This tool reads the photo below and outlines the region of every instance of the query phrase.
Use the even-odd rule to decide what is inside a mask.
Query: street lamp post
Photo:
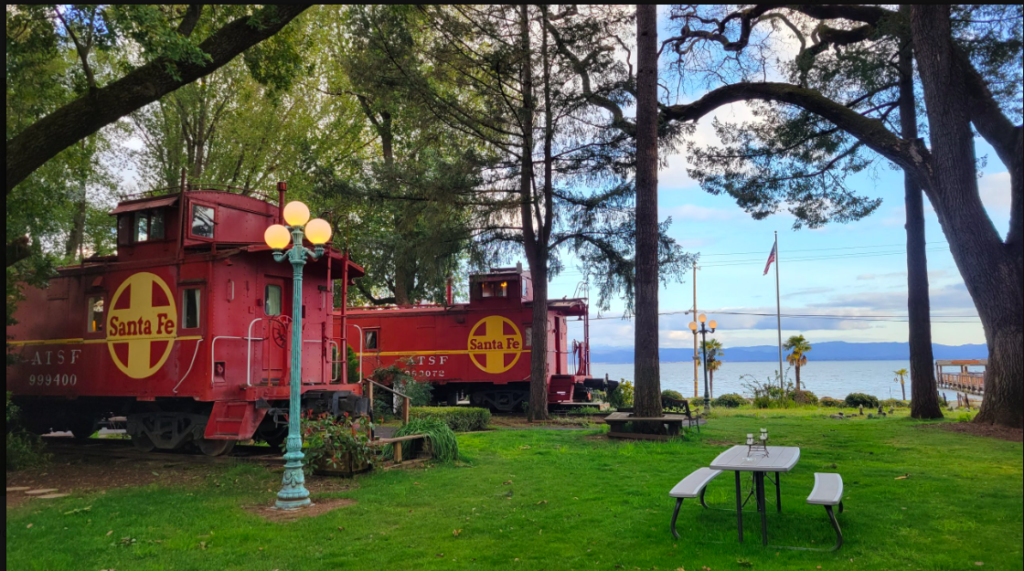
[[[707,321],[707,316],[703,313],[698,316],[699,328],[697,322],[689,322],[689,328],[697,338],[698,332],[701,337],[701,344],[703,352],[704,388],[705,388],[704,399],[704,406],[705,412],[710,411],[710,397],[707,364],[707,356],[706,337],[707,333],[714,333],[717,326],[716,320]],[[705,327],[706,322],[710,329]]]
[[[309,208],[301,202],[293,201],[285,206],[283,214],[287,226],[276,224],[267,228],[264,235],[265,241],[273,250],[274,259],[278,262],[289,261],[293,268],[292,340],[288,426],[288,434],[286,443],[285,466],[281,489],[277,494],[276,508],[288,510],[298,509],[310,505],[309,493],[304,485],[303,460],[300,419],[301,415],[302,292],[302,277],[307,258],[315,260],[323,255],[325,243],[331,238],[331,228],[329,222],[318,218],[310,221]],[[304,236],[315,246],[314,250],[307,249],[303,244]],[[287,251],[283,251],[290,241],[293,246]]]

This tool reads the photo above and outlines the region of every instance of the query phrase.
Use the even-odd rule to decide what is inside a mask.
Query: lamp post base
[[[276,509],[291,510],[300,509],[311,505],[310,495],[304,484],[304,475],[302,469],[302,460],[304,456],[301,452],[290,450],[283,456],[286,461],[281,490],[277,493]],[[292,445],[293,441],[288,443]]]
[[[302,500],[292,501],[286,501],[279,498],[278,499],[275,504],[274,508],[281,510],[296,510],[308,507],[312,505],[311,499],[307,498]]]

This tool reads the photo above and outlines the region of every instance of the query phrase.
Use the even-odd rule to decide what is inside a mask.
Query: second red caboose
[[[532,328],[533,290],[531,275],[518,267],[494,269],[490,272],[471,276],[469,302],[462,304],[350,308],[347,313],[347,332],[339,315],[335,322],[334,338],[347,337],[352,348],[359,356],[364,376],[402,360],[411,361],[411,371],[417,380],[432,383],[434,399],[453,405],[466,398],[471,404],[501,411],[519,411],[528,402],[532,343],[536,333]],[[543,333],[548,339],[548,404],[590,403],[593,389],[611,389],[604,379],[590,379],[588,332],[588,304],[585,298],[548,300],[548,326]],[[569,343],[567,322],[571,319],[583,321],[584,341]]]

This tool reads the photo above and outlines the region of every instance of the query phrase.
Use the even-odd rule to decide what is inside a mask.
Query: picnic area
[[[922,569],[1019,569],[1022,556],[1022,443],[956,432],[959,422],[918,422],[901,413],[885,418],[831,419],[824,409],[764,410],[716,409],[707,425],[666,442],[607,439],[607,427],[501,428],[458,436],[462,460],[450,465],[372,473],[345,480],[310,477],[314,503],[330,508],[292,519],[270,520],[252,506],[268,506],[280,479],[279,469],[239,462],[175,468],[172,455],[136,469],[147,473],[137,484],[114,488],[93,480],[109,466],[49,466],[43,472],[75,471],[70,497],[52,500],[30,499],[13,505],[8,492],[7,563],[16,569],[219,569],[564,569]],[[763,547],[758,513],[752,500],[744,510],[745,542],[737,542],[733,473],[724,473],[706,486],[706,510],[695,499],[682,502],[675,540],[668,527],[675,502],[668,493],[680,480],[763,427],[771,434],[771,446],[800,447],[800,460],[781,480],[782,513],[775,511],[775,491],[768,485],[769,545],[831,548],[836,536],[822,507],[807,504],[816,471],[842,474],[845,512],[837,514],[846,543],[834,554]],[[31,470],[8,477],[8,484],[46,485],[48,476]]]

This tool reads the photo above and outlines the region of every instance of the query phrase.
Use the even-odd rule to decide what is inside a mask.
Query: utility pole
[[[693,356],[694,372],[694,397],[695,399],[699,397],[699,368],[698,345],[698,341],[696,336],[694,336],[694,352]],[[697,315],[698,311],[697,304],[697,273],[698,267],[694,264],[693,271],[693,320],[697,322]]]

